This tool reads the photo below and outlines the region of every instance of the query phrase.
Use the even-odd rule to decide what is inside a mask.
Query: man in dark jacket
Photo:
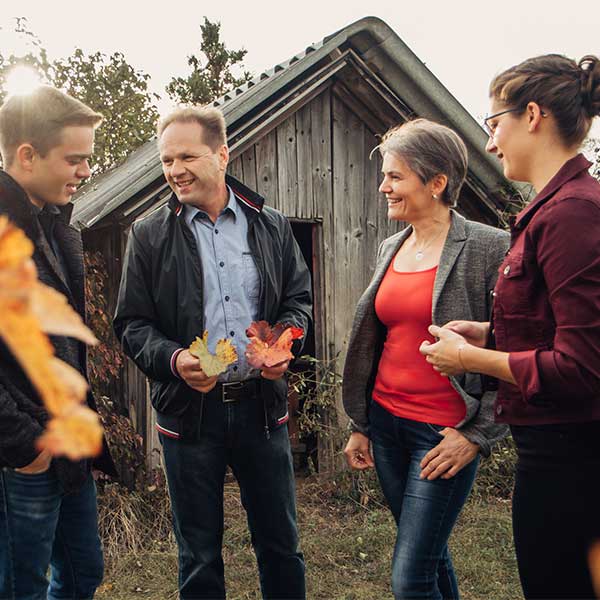
[[[75,462],[65,459],[53,459],[46,451],[38,452],[35,443],[49,417],[39,397],[6,347],[0,344],[0,598],[14,600],[22,598],[92,598],[103,577],[103,559],[97,524],[96,488],[91,473],[91,460]],[[29,95],[9,97],[0,110],[0,150],[5,171],[0,171],[0,212],[25,231],[35,246],[33,258],[41,281],[65,295],[72,307],[84,316],[84,275],[82,242],[79,232],[68,224],[72,207],[70,200],[80,182],[91,174],[88,163],[93,149],[94,131],[103,118],[80,102],[53,88],[44,86]],[[52,336],[56,356],[86,376],[86,348],[73,338]],[[95,466],[110,474],[115,471],[105,446]],[[89,394],[87,403],[95,410],[93,398]],[[50,565],[51,569],[50,585],[45,575]]]
[[[166,205],[133,225],[128,241],[114,326],[126,352],[151,380],[151,400],[157,412],[157,428],[162,443],[179,551],[179,586],[182,599],[225,598],[222,553],[224,475],[229,465],[238,480],[258,563],[262,593],[265,598],[305,598],[303,557],[298,548],[293,470],[287,426],[287,385],[284,376],[289,362],[259,371],[250,367],[243,354],[248,342],[245,331],[252,321],[263,319],[272,324],[283,322],[307,330],[311,313],[310,275],[287,220],[279,212],[264,206],[261,197],[225,174],[228,160],[224,118],[215,108],[189,108],[176,111],[161,121],[158,128],[159,148],[165,176],[174,193]],[[187,347],[207,329],[209,349],[214,352],[216,339],[228,338],[236,348],[239,360],[220,376],[207,377]]]

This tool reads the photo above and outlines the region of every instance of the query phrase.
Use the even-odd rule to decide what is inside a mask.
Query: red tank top
[[[432,293],[437,267],[417,272],[395,272],[392,262],[381,283],[375,299],[375,308],[377,316],[387,329],[387,334],[379,364],[372,398],[394,415],[412,420],[453,427],[464,418],[466,411],[464,402],[447,378],[438,374],[419,352],[419,347],[423,340],[435,341],[427,330],[432,320]]]

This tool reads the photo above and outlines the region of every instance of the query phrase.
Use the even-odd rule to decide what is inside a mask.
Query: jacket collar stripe
[[[243,203],[251,209],[260,214],[262,208],[242,195],[237,191],[234,191],[234,195]]]

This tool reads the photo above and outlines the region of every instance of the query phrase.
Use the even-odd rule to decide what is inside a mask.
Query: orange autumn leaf
[[[304,329],[279,323],[272,328],[265,320],[251,323],[245,333],[250,340],[245,352],[249,365],[258,369],[273,367],[293,358],[291,351],[293,340],[302,338],[304,334]]]
[[[600,541],[593,544],[589,552],[589,563],[592,580],[596,594],[600,599]]]
[[[21,267],[24,262],[31,258],[34,248],[33,244],[29,238],[19,229],[10,223],[8,219],[4,216],[0,216],[0,271],[4,271]]]
[[[219,339],[216,345],[215,354],[210,353],[208,346],[208,331],[204,331],[202,338],[196,337],[196,340],[190,345],[189,350],[192,355],[199,359],[200,365],[205,374],[210,377],[224,373],[229,365],[237,361],[237,352],[229,339]]]
[[[85,326],[80,316],[69,304],[65,296],[48,286],[39,283],[32,290],[30,298],[30,308],[39,321],[43,331],[49,334],[68,336],[76,338],[89,345],[95,345],[97,340],[90,330]]]
[[[33,245],[21,230],[12,225],[6,217],[0,217],[0,336],[39,394],[52,418],[52,443],[44,442],[54,454],[66,454],[74,459],[89,456],[99,451],[98,439],[102,440],[102,431],[97,414],[83,404],[88,385],[79,372],[55,357],[53,347],[44,331],[54,334],[71,336],[88,343],[96,343],[96,339],[62,295],[39,282],[35,265],[32,260]]]
[[[68,412],[56,418],[50,420],[47,425],[46,430],[37,441],[37,447],[41,450],[46,450],[53,455],[63,455],[73,460],[79,460],[83,458],[99,454],[102,448],[102,430],[97,413],[82,405],[74,404]]]

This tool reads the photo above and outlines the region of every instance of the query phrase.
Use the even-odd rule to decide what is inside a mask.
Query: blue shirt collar
[[[184,216],[186,224],[191,228],[193,221],[197,214],[201,214],[209,218],[206,212],[192,205],[184,205]],[[229,199],[227,204],[221,213],[222,215],[229,211],[233,214],[234,220],[237,220],[238,210],[239,210],[237,201],[234,193],[230,186],[226,185],[229,192]]]

